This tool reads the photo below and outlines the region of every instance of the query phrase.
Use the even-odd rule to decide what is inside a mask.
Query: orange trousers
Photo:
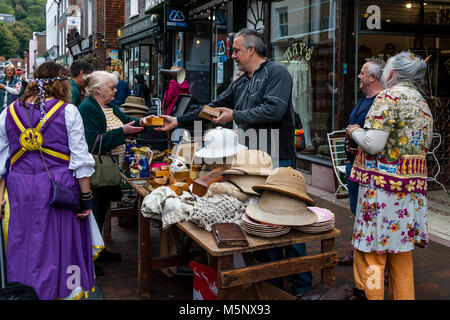
[[[368,253],[360,251],[355,249],[353,267],[355,283],[356,288],[365,291],[366,295],[369,300],[384,300],[384,271],[386,264],[388,265],[389,279],[389,294],[391,299],[396,300],[414,300],[414,284],[412,251],[394,254],[385,253],[379,254],[374,252]]]

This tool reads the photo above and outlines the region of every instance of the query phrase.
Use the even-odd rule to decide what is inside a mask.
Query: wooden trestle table
[[[150,193],[143,186],[134,183],[123,175],[128,184],[136,190],[138,195],[138,286],[140,294],[145,297],[151,297],[151,271],[159,270],[173,266],[182,265],[189,262],[189,249],[194,241],[208,253],[210,264],[218,271],[218,290],[217,299],[236,299],[235,293],[240,288],[254,286],[260,299],[264,299],[261,288],[267,285],[266,280],[319,269],[321,270],[321,282],[331,286],[335,285],[335,269],[338,259],[338,255],[335,249],[335,238],[341,235],[341,231],[335,228],[329,231],[317,234],[306,234],[293,229],[287,234],[273,238],[263,238],[246,234],[249,245],[248,247],[225,248],[218,248],[211,233],[189,222],[184,221],[172,226],[181,230],[189,237],[177,254],[173,255],[153,258],[150,252],[151,236],[150,219],[143,216],[141,212],[142,200]],[[302,243],[307,243],[313,241],[321,241],[321,253],[302,257],[288,258],[276,261],[251,265],[235,269],[233,263],[233,255],[240,253],[244,255],[259,250],[285,246]],[[289,299],[287,294],[284,298]]]

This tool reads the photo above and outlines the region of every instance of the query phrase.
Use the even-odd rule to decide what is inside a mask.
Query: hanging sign
[[[188,13],[187,9],[183,7],[179,7],[171,6],[166,5],[165,10],[165,29],[168,31],[186,31],[188,27]]]

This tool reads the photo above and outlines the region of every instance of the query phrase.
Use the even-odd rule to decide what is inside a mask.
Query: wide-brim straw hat
[[[244,145],[240,144],[238,141],[238,136],[233,130],[221,127],[217,127],[209,131],[205,136],[204,147],[195,152],[195,156],[199,158],[203,158],[212,159],[232,157],[239,152],[248,148]]]
[[[145,99],[140,97],[132,96],[128,96],[126,99],[125,103],[122,104],[121,107],[126,108],[132,107],[136,109],[139,109],[147,111],[150,110],[146,107],[145,103]]]
[[[242,190],[242,192],[253,195],[258,195],[259,197],[259,193],[255,192],[252,188],[255,184],[256,185],[264,184],[266,178],[265,176],[257,175],[230,175],[228,178],[230,182],[237,186],[238,187]]]
[[[250,175],[267,176],[271,173],[273,169],[273,165],[272,160],[269,154],[260,150],[255,150],[243,150],[237,153],[234,157],[231,166],[231,168],[225,171],[224,174],[239,175]]]
[[[307,203],[296,197],[292,197],[288,195],[274,191],[266,190],[263,193],[257,203],[250,204],[246,209],[246,212],[248,216],[255,220],[267,223],[279,225],[296,226],[310,225],[316,222],[318,218],[316,214],[307,208]]]
[[[269,190],[282,193],[305,201],[311,205],[315,205],[315,201],[310,198],[307,193],[307,186],[306,181],[304,177],[301,172],[290,167],[280,167],[273,170],[272,172],[267,178],[264,184],[256,185],[252,187],[254,191],[259,192],[257,193],[262,194],[264,190]]]

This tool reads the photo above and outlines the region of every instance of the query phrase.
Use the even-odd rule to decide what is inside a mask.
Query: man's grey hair
[[[424,78],[426,74],[427,67],[427,63],[420,57],[416,56],[412,56],[409,52],[404,51],[388,59],[386,64],[381,81],[382,86],[386,89],[390,88],[400,82],[405,81],[409,82],[416,86],[419,90],[423,82]],[[390,80],[389,77],[392,69],[394,72],[392,77]]]
[[[236,38],[241,36],[243,41],[243,44],[246,49],[248,49],[252,46],[254,47],[256,52],[262,57],[266,57],[267,51],[267,47],[261,34],[255,30],[250,29],[246,28],[243,28],[236,33],[234,37],[236,40]]]
[[[379,81],[380,83],[382,75],[384,67],[385,67],[385,63],[383,60],[375,58],[368,58],[367,60],[366,58],[366,63],[369,63],[368,68],[368,75],[375,75],[378,82]]]

